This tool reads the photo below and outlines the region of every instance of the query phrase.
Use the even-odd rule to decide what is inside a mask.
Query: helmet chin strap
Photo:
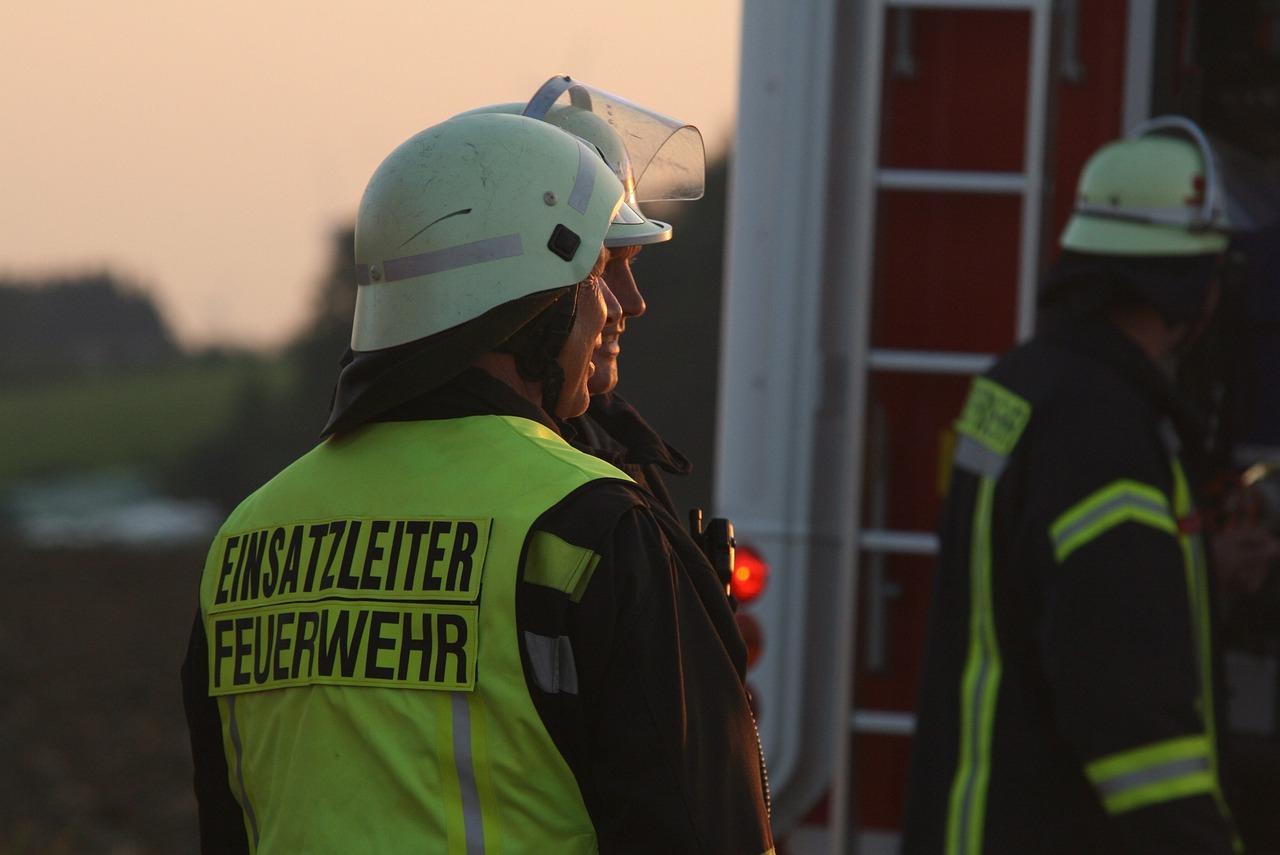
[[[565,378],[563,370],[557,362],[553,360],[549,365],[546,376],[542,383],[542,409],[550,415],[555,415]]]
[[[557,359],[566,343],[576,317],[578,286],[574,285],[540,314],[510,337],[496,349],[513,354],[516,370],[523,379],[541,383],[542,407],[547,413],[554,415],[566,377]]]

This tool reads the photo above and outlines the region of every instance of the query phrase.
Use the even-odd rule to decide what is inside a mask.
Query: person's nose
[[[618,265],[616,270],[610,272],[609,286],[613,290],[625,317],[637,317],[643,314],[647,307],[629,265]]]

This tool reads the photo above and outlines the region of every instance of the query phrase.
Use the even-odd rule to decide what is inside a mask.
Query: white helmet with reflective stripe
[[[1232,226],[1227,210],[1228,200],[1212,145],[1196,124],[1180,116],[1163,116],[1140,124],[1126,138],[1104,145],[1087,161],[1079,179],[1075,209],[1060,239],[1063,249],[1103,255],[1160,256],[1214,255],[1226,251]]]
[[[596,150],[574,136],[547,123],[519,116],[490,114],[456,117],[419,133],[394,150],[375,171],[362,197],[355,228],[356,298],[350,350],[344,357],[329,420],[321,436],[344,432],[447,382],[556,304],[571,323],[577,283],[587,279],[599,258],[607,228],[622,201],[623,186]]]
[[[518,298],[577,283],[588,276],[623,194],[622,186],[598,152],[550,124],[516,116],[479,114],[457,117],[419,133],[394,150],[375,171],[362,197],[354,233],[358,286],[351,344],[353,351],[381,350],[441,333]]]

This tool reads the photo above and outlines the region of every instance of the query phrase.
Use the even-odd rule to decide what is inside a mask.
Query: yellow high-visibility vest
[[[514,417],[474,416],[458,419],[373,424],[319,445],[245,500],[227,519],[210,549],[201,581],[200,602],[209,651],[209,692],[218,699],[231,788],[241,805],[251,851],[265,855],[305,853],[593,853],[597,839],[574,776],[538,717],[527,687],[522,647],[542,688],[574,690],[568,638],[517,637],[515,598],[523,552],[524,582],[550,586],[578,599],[599,557],[546,533],[528,534],[539,516],[589,480],[628,478],[614,467],[570,448],[559,436],[535,422]]]

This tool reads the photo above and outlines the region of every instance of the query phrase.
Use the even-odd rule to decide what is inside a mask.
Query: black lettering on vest
[[[271,532],[268,556],[269,572],[264,572],[262,580],[262,596],[271,597],[274,593],[281,573],[280,552],[285,544],[285,531],[283,527],[278,527]]]
[[[397,622],[399,613],[391,611],[372,611],[369,630],[369,638],[366,655],[365,677],[389,680],[394,678],[394,668],[387,666],[377,666],[378,653],[383,650],[394,650],[396,641],[394,636],[387,638],[382,635],[382,629],[385,624],[393,624]]]
[[[245,558],[238,599],[242,601],[246,600],[255,599],[259,596],[263,561],[268,539],[267,530],[252,532],[247,543],[241,551]]]
[[[285,612],[278,615],[276,625],[274,644],[275,653],[272,677],[277,681],[283,681],[289,679],[289,667],[283,662],[292,644],[292,638],[286,634],[286,628],[295,622],[297,615],[293,612]]]
[[[446,551],[444,547],[439,545],[440,537],[448,534],[452,527],[451,521],[445,520],[435,520],[431,525],[429,542],[425,560],[423,584],[423,590],[439,591],[443,587],[440,577],[436,575],[435,565],[445,557]]]
[[[404,532],[404,521],[396,521],[386,573],[385,590],[390,591],[395,589],[402,536]]]
[[[329,525],[324,523],[310,525],[309,533],[312,543],[305,582],[303,590],[308,593],[315,590],[314,583],[323,542],[329,531]]]
[[[268,539],[266,530],[252,532],[247,543],[241,551],[245,558],[238,599],[242,601],[255,599],[259,596],[262,565]]]
[[[254,619],[250,617],[239,617],[235,619],[234,642],[234,652],[233,685],[246,685],[250,683],[251,677],[246,659],[252,660],[252,645],[247,639],[254,629]]]
[[[358,520],[353,520],[350,524],[346,539],[346,545],[337,582],[337,586],[344,589],[355,590],[358,586],[358,581],[352,573],[352,569],[362,523]]]
[[[302,541],[304,534],[304,527],[300,525],[295,525],[292,530],[279,585],[278,590],[282,596],[288,593],[296,593],[302,553]]]
[[[405,611],[403,615],[403,622],[399,655],[398,679],[403,681],[407,678],[410,660],[413,651],[418,651],[420,655],[418,681],[428,682],[432,651],[431,616],[428,612],[420,614],[422,629],[421,636],[414,636],[412,624],[415,616],[412,612]]]
[[[336,558],[343,540],[343,535],[347,527],[347,520],[334,520],[329,523],[329,532],[334,535],[326,562],[324,572],[319,586],[319,590],[326,590],[334,586],[334,567]]]
[[[430,530],[430,523],[426,521],[413,520],[406,523],[406,530],[410,537],[410,548],[406,570],[406,575],[403,590],[412,590],[415,583],[419,552],[422,536]]]
[[[228,601],[228,591],[226,585],[227,580],[233,569],[232,556],[239,541],[239,536],[229,536],[226,541],[224,549],[221,572],[219,578],[218,587],[215,599],[215,604],[221,604]]]
[[[479,532],[476,524],[468,521],[459,521],[455,533],[447,577],[447,589],[454,591],[469,589],[473,563],[472,558],[479,541]],[[461,578],[458,577],[461,570]]]
[[[316,643],[319,636],[321,620],[319,613],[314,611],[307,611],[298,613],[298,628],[292,666],[292,679],[297,679],[301,676],[310,676],[314,673],[316,665]],[[302,670],[301,663],[304,651],[307,655],[307,662],[306,671]]]
[[[252,538],[251,534],[241,535],[241,547],[238,552],[236,566],[232,578],[229,593],[230,600],[234,602],[239,600],[239,591],[241,587],[241,579],[247,553],[249,552]]]
[[[465,618],[459,614],[441,613],[436,616],[436,665],[434,678],[436,682],[445,682],[446,660],[451,654],[457,660],[455,682],[460,684],[465,683],[466,670],[466,657],[465,648],[468,628]]]
[[[363,610],[358,612],[354,628],[349,629],[351,612],[341,608],[337,613],[331,633],[327,632],[329,611],[322,613],[320,630],[321,644],[319,663],[319,673],[323,676],[332,676],[335,663],[340,661],[341,676],[348,678],[354,677],[356,660],[368,617],[368,612]]]
[[[378,544],[378,539],[390,529],[390,520],[375,520],[370,523],[370,531],[365,553],[365,558],[360,583],[360,588],[378,590],[382,585],[382,578],[374,575],[372,569],[375,562],[382,560],[385,549]]]
[[[265,633],[263,623],[263,617],[259,615],[254,620],[255,627],[254,636],[254,682],[258,684],[265,683],[271,676],[274,645],[274,638],[276,627],[276,614],[267,614],[266,619]]]
[[[223,661],[232,655],[232,646],[224,641],[226,635],[233,630],[233,621],[229,619],[220,619],[213,622],[213,641],[214,663],[212,671],[214,689],[221,686],[222,667]]]

